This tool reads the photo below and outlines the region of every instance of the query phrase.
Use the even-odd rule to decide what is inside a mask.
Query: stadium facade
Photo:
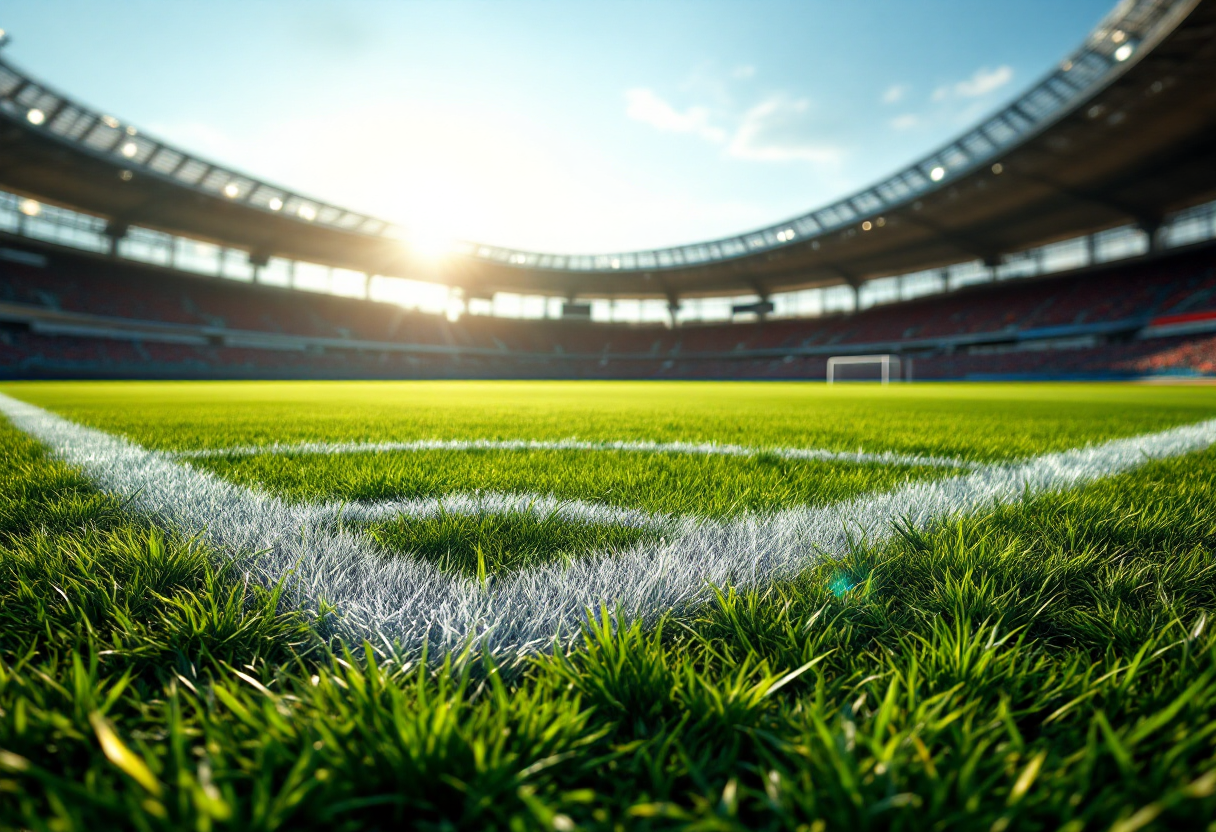
[[[571,256],[459,243],[438,270],[412,251],[403,231],[386,221],[316,200],[193,156],[46,87],[3,58],[0,67],[0,370],[6,377],[465,377],[822,378],[830,356],[894,352],[921,378],[1118,377],[1164,374],[1216,375],[1216,4],[1210,0],[1123,1],[1073,53],[1017,99],[947,145],[871,187],[789,221],[732,238],[659,250]],[[559,319],[524,320],[467,314],[457,320],[364,299],[295,289],[300,273],[358,277],[367,295],[379,279],[437,281],[455,304],[467,309],[502,292],[532,297]],[[670,320],[638,324],[587,322],[592,305],[606,302],[664,308]],[[800,316],[798,298],[810,289],[837,299],[835,313]],[[731,311],[727,320],[689,322],[683,310],[708,304]]]

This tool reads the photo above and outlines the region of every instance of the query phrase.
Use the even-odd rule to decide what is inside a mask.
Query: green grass
[[[433,497],[478,491],[542,494],[665,513],[728,518],[744,512],[764,512],[801,505],[821,505],[905,482],[954,475],[954,469],[782,459],[772,455],[749,457],[621,452],[529,451],[493,451],[477,450],[334,455],[270,455],[192,459],[189,463],[250,487],[259,487],[295,500],[331,499],[369,501],[396,498]]]
[[[418,556],[444,569],[483,579],[489,575],[509,573],[534,565],[567,560],[592,551],[616,550],[644,540],[656,538],[657,534],[639,528],[593,523],[572,522],[555,516],[534,517],[522,514],[459,515],[446,512],[426,518],[400,517],[367,525],[367,533],[387,550]]]
[[[607,440],[716,441],[755,446],[791,446],[946,455],[980,459],[1004,459],[1069,448],[1097,440],[1140,433],[1216,416],[1216,388],[1177,388],[1115,384],[935,384],[900,386],[736,383],[384,382],[0,383],[0,390],[150,446],[175,449],[315,440],[518,438]]]
[[[867,829],[1216,830],[1216,451],[1160,462],[1073,493],[1041,497],[853,553],[759,592],[723,593],[689,618],[611,632],[592,624],[570,654],[538,657],[507,679],[482,660],[427,667],[379,667],[358,648],[324,641],[307,618],[217,564],[205,548],[130,513],[0,423],[0,829]],[[5,385],[5,391],[150,442],[188,446],[274,439],[452,436],[479,424],[486,435],[717,439],[755,444],[822,444],[835,435],[839,446],[1008,457],[1212,416],[1209,391],[1103,386],[1026,387],[1024,407],[1012,388],[944,386],[895,393],[853,389],[835,400],[802,385],[726,385],[716,406],[711,386],[454,385],[445,404],[442,385],[384,385],[381,404],[362,409],[351,390],[375,400],[376,386],[318,385],[311,401],[302,385]],[[764,477],[701,476],[682,471],[653,485],[697,494],[702,512],[743,480],[763,494]],[[302,496],[325,488],[324,459],[277,460],[288,471],[277,487]],[[478,537],[516,541],[504,551],[526,551],[532,530],[507,524]],[[377,458],[365,456],[330,496],[372,480]],[[569,483],[644,465],[570,465]],[[402,529],[415,543],[465,531]],[[627,397],[631,400],[593,419],[596,404]],[[465,462],[427,461],[447,477]],[[824,471],[825,488],[847,470]]]

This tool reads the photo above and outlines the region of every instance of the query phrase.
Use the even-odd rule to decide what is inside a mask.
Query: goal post
[[[842,366],[865,365],[879,365],[881,384],[886,385],[890,383],[892,379],[899,381],[903,380],[903,363],[898,355],[892,354],[873,354],[869,355],[834,356],[827,359],[826,380],[829,385],[835,383],[837,367]],[[911,359],[907,360],[908,380],[911,380]]]

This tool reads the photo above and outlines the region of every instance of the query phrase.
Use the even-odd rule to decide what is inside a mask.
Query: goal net
[[[829,385],[839,381],[879,381],[885,385],[893,381],[911,380],[911,359],[907,360],[907,376],[904,375],[904,364],[898,355],[890,354],[836,356],[830,357],[827,361],[826,380]],[[840,368],[848,368],[844,373],[840,372]]]

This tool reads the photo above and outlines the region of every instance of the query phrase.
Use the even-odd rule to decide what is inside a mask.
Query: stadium
[[[866,187],[776,224],[680,246],[573,255],[446,239],[438,251],[397,221],[334,204],[207,158],[41,81],[0,36],[0,723],[0,829],[1009,829],[1216,829],[1216,347],[1216,1],[1123,0],[1045,74],[942,145]]]

